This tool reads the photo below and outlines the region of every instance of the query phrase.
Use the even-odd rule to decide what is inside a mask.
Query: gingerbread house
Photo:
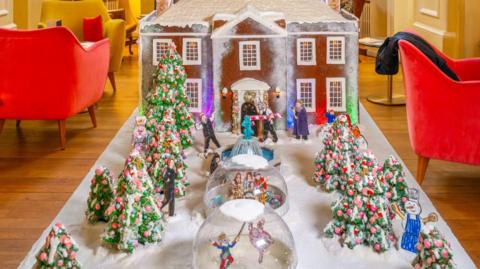
[[[325,112],[330,109],[339,112],[348,112],[355,123],[358,119],[358,19],[349,13],[336,11],[320,0],[181,0],[159,15],[154,12],[143,19],[140,26],[141,97],[145,97],[151,85],[151,75],[156,64],[171,42],[175,44],[184,61],[187,74],[186,90],[192,101],[190,108],[193,113],[203,112],[210,115],[214,110],[217,131],[229,131],[240,120],[238,110],[244,101],[244,96],[254,96],[258,101],[268,102],[272,110],[283,115],[283,119],[276,122],[277,129],[284,129],[292,126],[293,118],[292,108],[296,99],[302,100],[309,115],[309,122],[319,124],[326,121]]]

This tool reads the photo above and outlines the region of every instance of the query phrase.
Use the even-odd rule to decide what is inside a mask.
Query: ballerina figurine
[[[254,248],[258,249],[259,255],[258,261],[260,265],[262,263],[264,254],[268,249],[274,242],[273,238],[272,237],[269,233],[264,230],[265,219],[262,219],[257,222],[257,226],[255,227],[254,228],[253,223],[249,223],[249,237],[250,241]]]

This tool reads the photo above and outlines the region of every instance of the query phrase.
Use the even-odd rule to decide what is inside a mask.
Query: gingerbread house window
[[[339,36],[335,37],[327,37],[327,64],[345,64],[345,37]]]
[[[307,112],[315,112],[315,99],[316,101],[315,91],[316,87],[315,86],[315,79],[297,79],[296,83],[297,89],[297,100],[301,100],[303,103],[305,107]]]
[[[333,109],[334,111],[338,111],[342,112],[346,111],[346,105],[345,103],[346,95],[345,78],[341,77],[336,77],[332,78],[326,78],[327,98],[327,110]]]
[[[161,58],[168,52],[170,44],[172,43],[172,40],[170,39],[153,39],[153,54],[152,52],[153,59],[152,61],[153,65],[158,65],[160,61]]]
[[[240,66],[240,70],[260,70],[260,42],[258,41],[243,41],[238,43],[240,48],[239,52]]]
[[[190,105],[189,103],[188,107],[191,112],[201,112],[202,89],[202,80],[200,79],[187,79],[185,83],[185,92],[187,96],[188,96],[190,100]]]
[[[199,38],[184,38],[183,41],[183,49],[182,53],[183,63],[186,65],[200,65],[201,63],[201,39]]]
[[[297,64],[300,65],[316,65],[315,39],[313,38],[299,38],[301,39],[297,39]]]

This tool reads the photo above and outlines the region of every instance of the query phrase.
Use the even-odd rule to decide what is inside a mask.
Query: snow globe
[[[198,230],[194,243],[193,268],[197,269],[212,268],[229,268],[233,269],[240,268],[268,268],[285,269],[296,268],[297,259],[293,237],[288,227],[281,217],[272,209],[255,200],[249,199],[238,199],[226,202],[216,209],[205,221]]]
[[[274,209],[279,215],[283,215],[289,210],[288,197],[288,191],[284,178],[276,168],[269,166],[255,169],[251,167],[239,164],[235,162],[220,165],[209,178],[207,182],[205,193],[203,198],[207,214],[211,213],[214,209],[220,206],[227,201],[239,199],[250,199],[255,200],[263,204],[267,207]],[[260,160],[257,164],[261,164]]]

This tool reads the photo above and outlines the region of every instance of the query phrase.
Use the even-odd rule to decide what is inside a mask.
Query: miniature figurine
[[[417,245],[422,225],[431,222],[435,222],[438,220],[438,216],[434,213],[430,213],[427,218],[421,218],[420,214],[421,214],[422,209],[419,203],[419,193],[418,189],[409,188],[409,200],[405,202],[405,208],[406,214],[405,214],[399,210],[398,206],[394,204],[394,209],[401,219],[405,221],[404,232],[401,241],[401,247],[406,250],[417,254],[416,244]]]
[[[329,109],[331,110],[327,110],[329,111],[325,113],[325,115],[327,119],[327,123],[330,124],[334,123],[336,118],[336,116],[333,109]]]
[[[254,199],[254,192],[253,194],[254,188],[254,180],[252,172],[248,172],[247,171],[245,180],[243,182],[243,186],[244,198],[250,199]]]
[[[237,172],[234,179],[232,183],[233,184],[232,189],[232,193],[233,199],[242,199],[244,196],[244,192],[243,185],[244,183],[240,173],[238,172]]]
[[[249,116],[258,115],[258,110],[255,104],[255,102],[254,97],[250,94],[245,94],[244,98],[244,102],[241,107],[241,118],[244,122],[245,116]],[[244,133],[245,126],[244,126],[242,121],[241,132]],[[256,134],[256,126],[254,126],[253,129],[252,135]]]
[[[221,160],[221,159],[219,154],[215,152],[213,155],[210,165],[209,173],[210,175],[219,167]]]
[[[254,194],[257,198],[260,203],[265,204],[266,200],[266,196],[267,184],[265,177],[261,176],[261,174],[259,173],[255,173],[254,188]]]
[[[264,229],[265,219],[262,219],[257,222],[257,227],[253,227],[253,223],[249,223],[249,237],[250,241],[254,248],[258,250],[259,254],[258,262],[262,264],[264,254],[271,245],[275,242],[271,235],[267,232]]]
[[[175,181],[177,177],[177,173],[175,167],[175,163],[173,159],[169,159],[168,162],[168,166],[163,176],[164,184],[164,200],[163,200],[161,209],[167,205],[168,203],[169,207],[169,216],[174,216],[175,206]]]
[[[242,125],[243,131],[242,131],[244,135],[244,139],[251,139],[251,138],[254,134],[254,132],[252,128],[252,123],[248,115],[243,118]]]
[[[234,259],[232,255],[231,250],[238,242],[240,238],[240,235],[244,228],[245,224],[243,224],[239,232],[235,238],[232,242],[229,242],[227,238],[225,233],[222,232],[218,237],[217,240],[212,242],[212,245],[221,250],[220,259],[220,269],[225,269],[229,267],[234,261]]]
[[[201,112],[200,117],[200,122],[202,127],[204,139],[204,154],[206,155],[207,152],[209,148],[210,142],[211,141],[215,144],[217,148],[220,148],[221,146],[218,141],[216,137],[211,118],[207,118],[205,114]]]
[[[269,103],[263,103],[265,104],[264,109],[262,113],[262,115],[267,116],[267,119],[264,121],[263,138],[265,141],[268,137],[270,132],[272,136],[272,140],[275,144],[278,140],[278,137],[275,129],[274,122],[275,117],[273,113],[268,104]]]
[[[293,110],[294,112],[294,128],[293,135],[294,133],[296,139],[298,139],[302,138],[303,140],[307,140],[308,138],[309,133],[308,126],[307,113],[302,101],[301,100],[297,100],[295,104],[295,106]]]
[[[136,119],[136,125],[133,132],[132,143],[132,148],[137,150],[143,155],[146,149],[147,141],[147,136],[148,136],[146,127],[145,126],[147,120],[145,116],[137,116]]]

